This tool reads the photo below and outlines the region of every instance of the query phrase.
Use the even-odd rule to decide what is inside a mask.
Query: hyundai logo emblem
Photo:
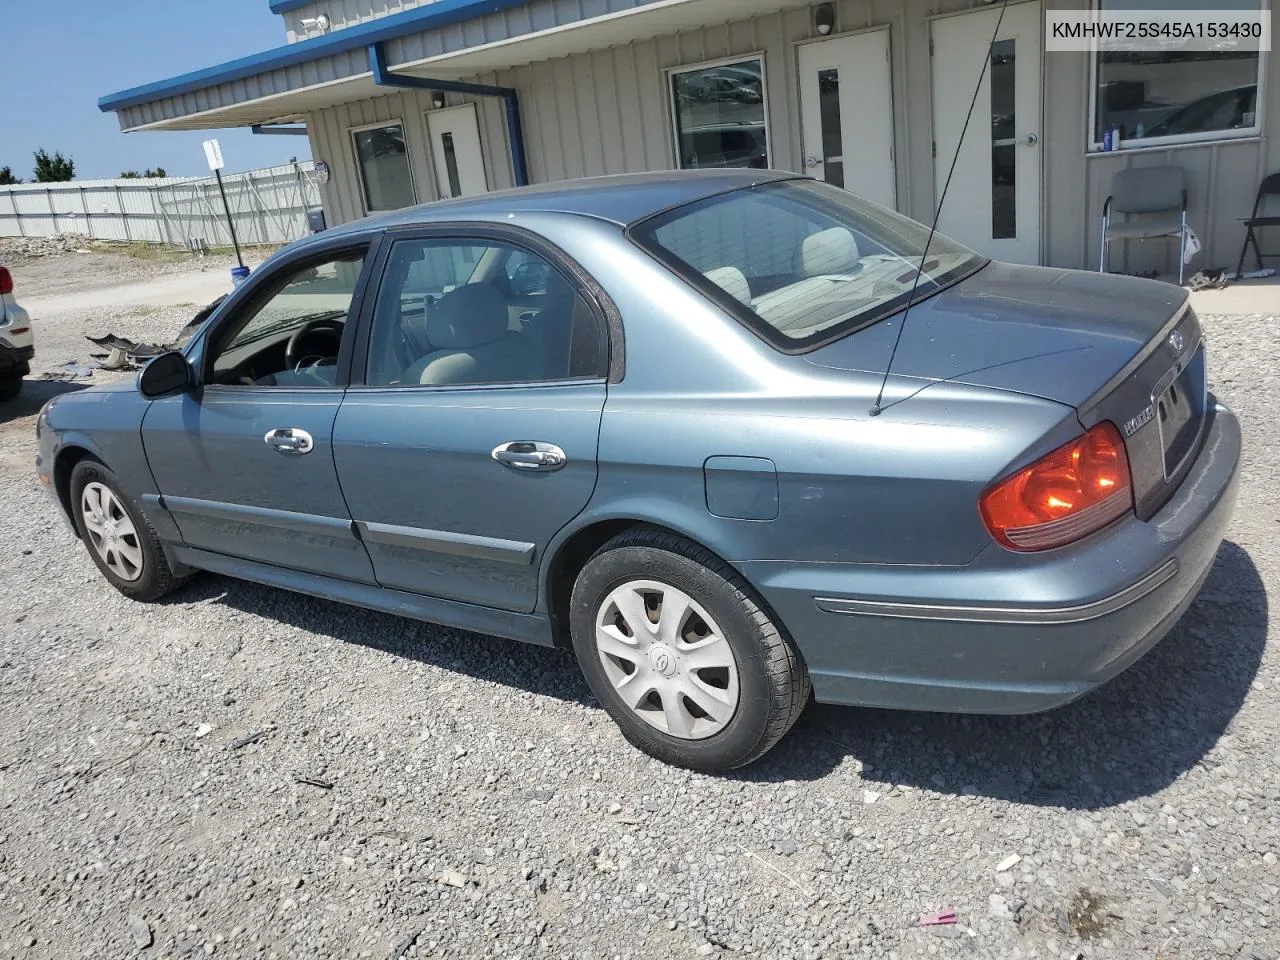
[[[1184,345],[1184,335],[1178,330],[1173,330],[1169,336],[1168,343],[1172,350],[1178,355],[1182,352]]]

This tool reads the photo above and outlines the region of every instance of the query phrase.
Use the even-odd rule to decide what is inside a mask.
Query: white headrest
[[[704,276],[740,302],[750,305],[751,301],[751,293],[748,281],[742,271],[734,267],[726,266],[706,271]]]
[[[859,251],[853,234],[847,228],[835,227],[808,236],[803,240],[800,252],[799,274],[806,277],[836,274],[847,274],[855,272],[859,265]]]

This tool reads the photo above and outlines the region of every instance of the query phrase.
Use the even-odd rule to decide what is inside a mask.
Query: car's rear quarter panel
[[[994,477],[1029,450],[1044,452],[1081,431],[1071,408],[1049,401],[971,386],[891,378],[882,415],[869,415],[880,378],[863,372],[831,370],[776,351],[630,243],[617,227],[587,221],[545,227],[599,280],[622,314],[626,340],[626,375],[610,386],[601,427],[598,482],[590,504],[573,526],[613,517],[646,519],[687,534],[729,561],[774,560],[962,566],[991,543],[977,510],[978,494]],[[758,481],[766,487],[776,482],[778,509],[773,521],[716,516],[708,509],[705,464],[712,457],[752,458],[773,463],[777,481],[763,471]]]

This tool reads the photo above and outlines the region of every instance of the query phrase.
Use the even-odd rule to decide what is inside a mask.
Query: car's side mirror
[[[160,355],[151,360],[141,371],[138,377],[138,389],[143,396],[153,398],[190,389],[194,382],[191,367],[185,355],[180,352],[172,351]]]

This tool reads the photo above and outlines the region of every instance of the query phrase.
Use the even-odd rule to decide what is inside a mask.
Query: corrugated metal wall
[[[314,36],[316,32],[306,30],[300,22],[304,19],[312,19],[322,13],[329,17],[332,31],[338,29],[424,5],[436,0],[327,0],[289,11],[282,15],[285,23],[288,43]]]
[[[230,106],[261,98],[290,92],[300,88],[368,74],[369,70],[367,49],[358,48],[300,64],[261,73],[241,80],[120,109],[117,115],[120,128],[125,130],[206,111]]]
[[[476,80],[516,87],[520,94],[531,179],[536,183],[581,176],[673,168],[674,154],[665,73],[668,68],[759,52],[765,57],[771,162],[776,169],[801,170],[796,42],[815,38],[810,9],[796,9],[482,75]],[[1244,234],[1236,220],[1247,215],[1257,182],[1265,171],[1280,169],[1280,153],[1274,133],[1280,121],[1280,71],[1267,71],[1263,139],[1086,157],[1089,58],[1082,54],[1046,54],[1042,130],[1044,166],[1042,241],[1045,263],[1071,267],[1093,267],[1097,262],[1097,221],[1113,172],[1122,166],[1172,162],[1188,170],[1193,223],[1206,249],[1196,265],[1234,264]],[[837,5],[837,33],[890,25],[899,206],[907,214],[928,221],[934,208],[929,17],[981,5],[962,0],[842,0]],[[331,222],[342,222],[363,215],[349,132],[351,127],[393,118],[404,121],[419,201],[438,198],[423,115],[430,108],[429,95],[406,92],[318,112],[309,117],[313,156],[328,161],[334,174],[324,193]],[[490,186],[497,189],[513,183],[501,103],[492,99],[449,96],[450,105],[474,98],[478,105]],[[1133,245],[1129,269],[1174,266],[1168,244]],[[1114,269],[1126,265],[1117,252]]]

